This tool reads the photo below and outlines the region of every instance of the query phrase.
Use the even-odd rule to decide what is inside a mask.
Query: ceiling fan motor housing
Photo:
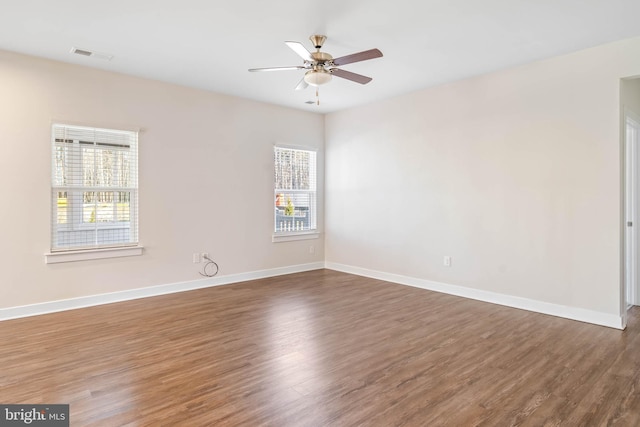
[[[330,54],[318,51],[310,53],[313,60],[313,69],[306,72],[304,77],[304,81],[311,86],[319,86],[328,83],[332,78],[331,72],[326,69],[324,66],[332,64],[333,57]],[[311,36],[310,39],[317,49],[319,49],[327,38],[324,36]]]
[[[326,63],[330,63],[333,59],[333,58],[330,54],[323,52],[318,52],[320,51],[311,53],[311,56],[316,63],[322,65]]]

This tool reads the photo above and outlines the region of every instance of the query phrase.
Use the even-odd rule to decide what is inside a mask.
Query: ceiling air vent
[[[91,56],[92,54],[92,52],[80,49],[74,48],[73,48],[72,52],[76,54],[82,55],[85,56]]]
[[[74,47],[71,49],[71,53],[83,56],[91,57],[99,59],[101,59],[109,61],[113,58],[113,55],[97,52],[79,48]]]

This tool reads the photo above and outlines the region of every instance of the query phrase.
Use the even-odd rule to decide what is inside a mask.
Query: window
[[[274,230],[276,235],[284,235],[307,234],[316,230],[316,151],[279,147],[275,146],[274,151],[275,181],[274,190],[275,215]]]
[[[56,252],[87,249],[113,248],[138,245],[138,208],[137,143],[137,132],[54,124],[52,131],[52,219],[51,253]]]

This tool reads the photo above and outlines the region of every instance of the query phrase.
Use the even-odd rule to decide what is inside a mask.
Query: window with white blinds
[[[274,151],[275,183],[274,187],[275,217],[274,230],[276,234],[293,234],[297,232],[307,232],[316,230],[316,151],[281,147],[275,146]]]
[[[62,251],[132,246],[138,243],[138,166],[137,149],[138,137],[137,132],[54,124],[52,130],[52,222],[51,251]]]

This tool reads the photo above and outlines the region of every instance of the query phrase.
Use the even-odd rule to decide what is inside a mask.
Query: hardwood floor
[[[640,425],[640,308],[631,309],[628,329],[622,331],[489,304],[327,270],[309,272],[213,288],[10,321],[0,322],[0,403],[70,403],[71,426],[209,426],[213,425],[330,426],[476,426],[561,426]]]

